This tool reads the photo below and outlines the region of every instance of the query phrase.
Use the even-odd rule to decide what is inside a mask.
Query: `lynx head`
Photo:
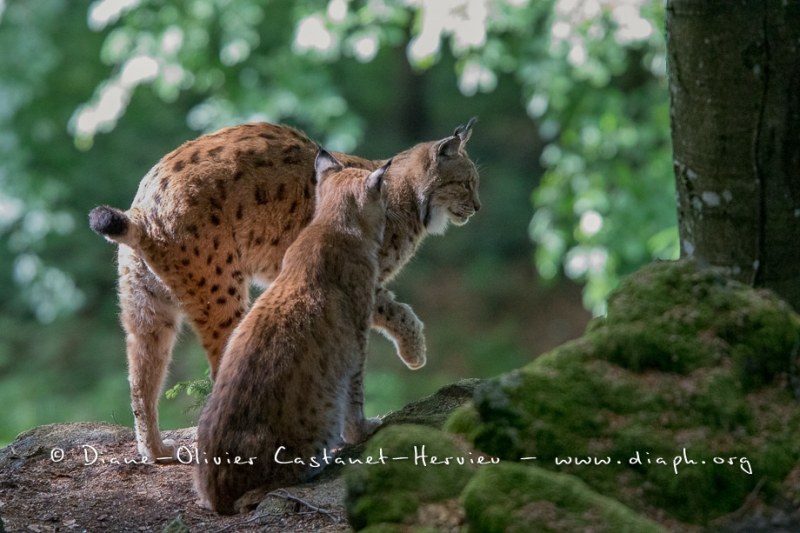
[[[473,126],[477,119],[473,117],[467,123],[456,128],[452,136],[427,145],[428,173],[425,187],[421,192],[421,219],[429,234],[443,234],[450,222],[459,226],[465,224],[481,207],[478,193],[479,177],[477,169],[466,153],[465,146],[471,135]]]
[[[365,238],[372,238],[381,243],[386,219],[386,193],[384,185],[384,174],[391,164],[391,160],[373,172],[354,168],[346,168],[331,154],[320,148],[315,159],[316,201],[315,220],[324,217],[332,217],[343,227],[358,227]]]

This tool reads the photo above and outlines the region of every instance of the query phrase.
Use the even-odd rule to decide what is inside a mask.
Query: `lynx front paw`
[[[408,368],[412,370],[417,370],[426,365],[426,347],[424,335],[420,333],[412,342],[399,348],[399,356]]]
[[[370,436],[381,426],[383,422],[380,417],[373,417],[364,420],[363,426],[362,437],[364,439]]]

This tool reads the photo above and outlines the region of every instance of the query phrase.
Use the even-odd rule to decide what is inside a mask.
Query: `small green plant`
[[[190,530],[183,520],[181,515],[178,515],[173,521],[168,524],[163,528],[162,533],[189,533]],[[188,381],[183,383],[189,383]],[[169,390],[171,391],[175,388],[174,388]]]
[[[183,381],[177,383],[165,392],[165,397],[171,400],[177,398],[183,390],[187,396],[192,397],[194,401],[190,408],[197,408],[202,407],[212,390],[212,383],[208,368],[205,372],[204,377],[200,379]]]

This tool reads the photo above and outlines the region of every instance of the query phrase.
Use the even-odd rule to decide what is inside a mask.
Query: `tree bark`
[[[674,168],[676,178],[681,256],[693,256],[703,262],[726,269],[730,276],[754,286],[770,288],[800,311],[800,0],[668,0],[666,20]]]

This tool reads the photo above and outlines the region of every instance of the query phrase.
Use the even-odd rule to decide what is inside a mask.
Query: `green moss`
[[[687,409],[698,423],[714,429],[733,430],[740,427],[752,429],[752,415],[742,400],[743,394],[743,385],[729,369],[721,368],[715,368],[708,371],[705,375],[698,372],[695,381],[697,385],[697,390],[687,396],[688,404]]]
[[[606,323],[618,324],[635,322],[647,317],[672,316],[677,325],[689,326],[711,321],[714,315],[712,309],[718,312],[727,311],[735,305],[729,295],[720,295],[717,289],[722,289],[733,283],[716,271],[709,269],[699,269],[696,264],[690,261],[666,261],[651,264],[623,280],[618,288],[609,298]],[[705,302],[705,306],[697,307],[696,302]]]
[[[472,402],[468,401],[452,412],[452,413],[445,423],[443,429],[448,432],[462,435],[470,440],[473,432],[480,424],[480,416],[476,410]]]
[[[724,465],[714,464],[713,459],[718,456],[711,449],[696,441],[685,453],[683,448],[674,449],[671,456],[666,456],[669,466],[654,467],[650,466],[645,469],[647,500],[654,506],[668,509],[678,519],[690,522],[704,524],[716,517],[740,508],[748,494],[754,489],[757,479],[741,470],[738,463],[728,465],[727,459],[749,455],[747,451],[738,447],[726,447],[719,458],[726,461]]]
[[[381,523],[379,524],[372,525],[364,529],[360,530],[360,533],[439,533],[439,530],[434,528],[420,527],[416,527],[392,523]]]
[[[402,523],[412,518],[421,502],[433,502],[458,496],[474,470],[470,465],[471,449],[463,444],[459,444],[454,436],[428,427],[415,425],[397,425],[381,430],[370,440],[362,457],[371,456],[376,459],[382,455],[386,458],[385,464],[347,466],[344,476],[347,491],[346,504],[349,521],[356,530],[381,523]],[[467,463],[460,465],[450,458],[450,464],[432,464],[436,461],[441,462],[447,458],[464,457]],[[409,457],[405,460],[392,460],[397,457]],[[424,464],[420,458],[425,454]]]
[[[513,374],[513,380],[488,381],[476,390],[473,407],[466,407],[446,425],[469,436],[478,448],[507,460],[515,461],[524,456],[538,456],[537,464],[556,469],[556,462],[572,457],[606,459],[613,463],[609,466],[560,466],[561,470],[580,476],[601,492],[613,495],[640,507],[655,506],[669,509],[675,518],[700,523],[737,509],[758,480],[738,469],[712,465],[713,457],[739,457],[746,455],[773,454],[772,446],[757,445],[750,449],[738,443],[731,432],[745,436],[748,441],[758,441],[759,429],[742,387],[730,365],[699,369],[689,375],[653,374],[644,379],[635,373],[602,360],[586,360],[586,345],[575,342]],[[685,446],[698,462],[706,460],[708,465],[688,466],[675,475],[672,465]],[[773,461],[785,476],[791,466],[791,461]],[[625,471],[628,491],[617,481]],[[644,496],[631,498],[629,493]]]
[[[578,475],[598,492],[613,497],[639,511],[663,510],[670,518],[700,525],[740,507],[761,478],[767,481],[766,492],[780,484],[800,459],[800,409],[786,386],[800,335],[800,318],[771,293],[756,291],[684,261],[655,264],[628,278],[610,301],[607,318],[594,320],[585,336],[544,355],[524,368],[480,385],[475,392],[472,404],[455,412],[445,427],[466,436],[479,449],[513,462],[524,456],[537,456],[536,466]],[[608,466],[555,465],[568,457],[609,459]],[[742,463],[727,464],[727,459],[745,457],[754,474],[747,474]],[[683,449],[688,455],[698,464],[684,464]]]
[[[652,370],[686,373],[703,366],[710,366],[725,358],[733,357],[741,381],[746,388],[751,389],[768,383],[787,368],[791,352],[787,347],[797,343],[800,320],[787,304],[768,291],[758,291],[724,277],[713,269],[702,269],[690,261],[656,263],[627,278],[609,301],[607,319],[594,322],[587,334],[604,358],[637,372]]]
[[[419,527],[396,524],[381,523],[359,530],[359,533],[440,533],[438,529],[427,527]]]
[[[462,500],[471,531],[491,533],[538,531],[581,531],[589,529],[600,532],[653,532],[664,531],[659,525],[637,514],[618,502],[597,493],[576,477],[552,472],[540,468],[513,464],[500,464],[481,468],[470,481],[462,494]]]
[[[590,338],[598,354],[602,354],[602,357],[634,372],[641,372],[652,370],[685,374],[716,359],[715,352],[696,340],[693,336],[687,338],[681,332],[671,331],[663,324],[633,323],[597,329]]]
[[[380,523],[368,527],[359,531],[363,533],[406,533],[406,528],[399,524],[384,523]]]

